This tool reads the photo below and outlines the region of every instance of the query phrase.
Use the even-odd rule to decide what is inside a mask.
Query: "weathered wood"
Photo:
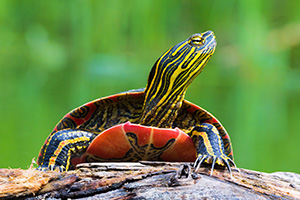
[[[212,176],[209,176],[210,172],[210,168],[202,168],[196,174],[190,164],[157,162],[141,162],[139,163],[88,163],[78,165],[78,170],[63,173],[55,172],[42,172],[34,170],[6,169],[0,169],[0,198],[7,199],[42,199],[50,197],[55,198],[106,199],[138,199],[142,198],[149,199],[197,199],[201,198],[214,199],[300,199],[300,174],[286,172],[266,173],[243,169],[233,169],[231,178],[229,172],[223,169],[215,169]]]

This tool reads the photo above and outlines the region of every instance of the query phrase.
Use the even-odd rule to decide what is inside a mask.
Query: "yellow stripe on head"
[[[165,120],[173,121],[177,114],[176,113],[180,106],[185,94],[185,91],[194,79],[203,69],[205,65],[214,52],[216,45],[216,40],[213,32],[208,31],[200,34],[195,34],[171,48],[160,57],[153,67],[148,78],[148,83],[145,92],[145,98],[143,108],[143,112],[140,119],[140,123],[147,125],[159,126],[166,127],[170,126],[170,123],[163,125]],[[168,115],[172,115],[171,119],[169,119]],[[170,111],[169,109],[175,109],[174,111]]]

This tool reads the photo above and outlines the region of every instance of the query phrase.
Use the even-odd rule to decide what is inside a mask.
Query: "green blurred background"
[[[290,171],[300,173],[300,9],[300,1],[263,0],[235,1],[231,0],[191,1],[164,0],[90,1],[77,0],[67,1],[27,1],[2,0],[0,4],[0,128],[0,167],[27,168],[30,164],[33,157],[37,158],[38,153],[45,139],[64,114],[78,106],[93,99],[131,89],[140,88],[146,85],[147,76],[156,59],[171,46],[185,39],[193,33],[213,30],[218,40],[217,50],[206,68],[188,89],[186,99],[200,105],[218,117],[230,134],[234,148],[235,160],[239,167],[269,172],[278,171]]]

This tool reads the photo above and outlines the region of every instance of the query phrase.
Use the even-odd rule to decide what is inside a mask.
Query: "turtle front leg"
[[[220,135],[219,132],[216,127],[211,124],[207,123],[202,123],[202,124],[195,126],[189,134],[193,141],[196,147],[197,153],[197,158],[195,162],[194,167],[196,167],[196,171],[199,169],[200,165],[204,162],[210,164],[212,164],[211,170],[211,174],[209,175],[212,175],[215,163],[222,166],[226,165],[231,175],[231,169],[230,165],[235,166],[235,164],[231,158],[227,155],[225,153],[224,145]]]
[[[96,134],[87,131],[67,129],[68,130],[62,130],[50,135],[43,147],[41,149],[38,161],[39,167],[36,169],[41,170],[53,170],[66,171],[70,169],[74,169],[75,167],[70,160],[78,158],[85,152],[91,141],[95,138]]]

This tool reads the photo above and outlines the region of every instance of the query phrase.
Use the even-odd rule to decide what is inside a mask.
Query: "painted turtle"
[[[230,139],[225,129],[215,117],[201,107],[184,100],[184,96],[188,87],[194,79],[202,70],[216,49],[216,40],[212,30],[199,34],[195,34],[166,51],[155,63],[149,75],[147,85],[145,89],[132,90],[114,95],[97,99],[73,110],[64,116],[46,140],[40,151],[38,159],[39,169],[44,170],[49,169],[53,170],[57,169],[61,171],[74,169],[76,164],[84,162],[109,161],[135,161],[142,160],[195,162],[196,170],[204,162],[212,165],[211,173],[215,164],[226,166],[231,173],[230,166],[234,166],[232,149]]]

